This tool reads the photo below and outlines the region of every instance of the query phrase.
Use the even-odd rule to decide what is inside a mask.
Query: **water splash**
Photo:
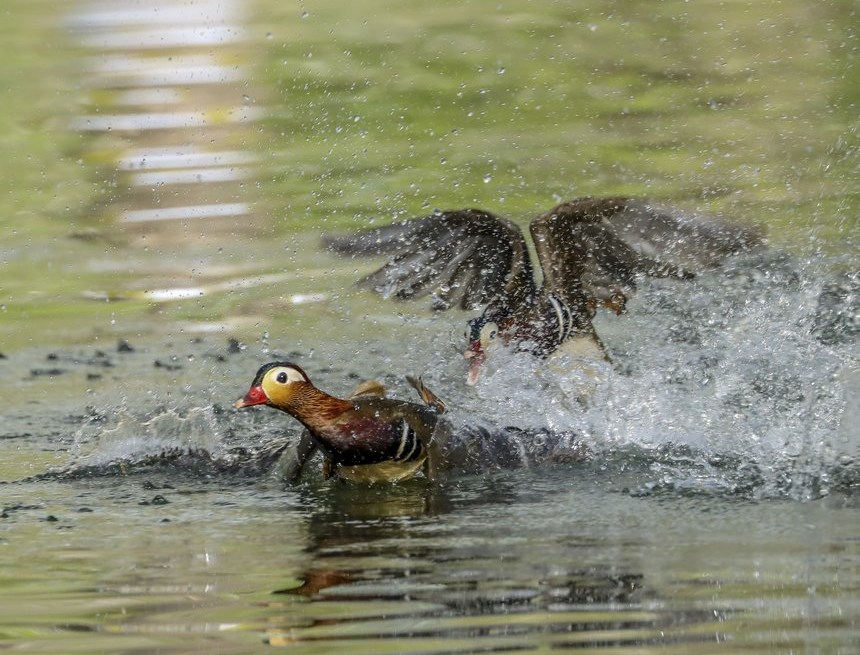
[[[344,350],[365,353],[358,372],[355,357],[330,357],[337,365],[314,371],[313,378],[320,388],[336,392],[346,381],[379,376],[396,396],[416,400],[399,377],[404,372],[418,373],[448,404],[458,447],[467,454],[455,473],[469,473],[562,463],[593,467],[633,493],[714,493],[756,498],[769,497],[816,498],[836,490],[851,491],[860,483],[857,392],[859,385],[857,339],[844,315],[856,312],[852,294],[842,294],[843,303],[826,302],[823,315],[821,297],[834,286],[824,262],[798,262],[772,254],[739,260],[724,270],[701,276],[692,283],[654,282],[642,286],[625,317],[601,316],[597,328],[613,357],[614,365],[593,365],[587,374],[570,367],[564,357],[545,363],[523,354],[491,359],[477,387],[466,387],[458,316],[452,315],[447,335],[439,317],[399,327],[419,337],[404,359],[401,339],[376,340],[372,350],[344,342]],[[217,474],[242,468],[254,475],[265,473],[277,450],[298,434],[298,426],[282,415],[268,411],[238,413],[219,409],[218,402],[236,397],[235,382],[263,360],[277,358],[262,341],[263,354],[234,348],[228,358],[207,358],[205,343],[186,369],[185,407],[147,396],[150,408],[120,400],[89,418],[76,434],[73,467],[133,465],[159,460],[172,466],[178,454],[199,453],[191,466]],[[223,388],[212,387],[212,379],[222,380]],[[284,357],[302,359],[301,352]]]
[[[140,416],[127,408],[112,410],[110,417],[102,413],[94,413],[77,431],[74,439],[73,456],[74,466],[96,466],[133,458],[141,458],[169,451],[179,450],[216,452],[222,448],[222,444],[212,407],[192,407],[186,411],[170,408]]]
[[[592,370],[589,375],[564,374],[526,355],[509,355],[488,368],[472,398],[463,399],[471,412],[491,417],[497,422],[531,428],[576,431],[591,451],[620,470],[642,464],[638,491],[678,490],[805,498],[822,496],[832,489],[850,489],[860,481],[860,440],[856,431],[859,382],[857,338],[845,313],[856,313],[856,295],[844,294],[841,312],[829,305],[830,329],[822,330],[822,294],[833,293],[833,283],[825,261],[796,261],[775,252],[738,259],[724,270],[704,275],[691,284],[658,282],[646,283],[630,304],[627,316],[598,318],[597,328],[612,354],[616,366]]]
[[[251,446],[231,444],[229,424],[219,406],[191,407],[184,412],[174,408],[145,413],[132,412],[127,409],[111,412],[110,416],[95,412],[76,432],[71,459],[65,466],[42,477],[68,479],[139,474],[170,474],[205,478],[230,475],[252,480],[269,473],[289,442],[284,438],[270,440]]]

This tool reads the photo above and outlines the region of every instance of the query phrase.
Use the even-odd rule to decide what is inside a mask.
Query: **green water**
[[[229,223],[209,235],[201,226],[153,226],[142,233],[112,221],[116,208],[131,205],[111,170],[118,135],[78,134],[66,128],[87,99],[79,46],[65,19],[75,5],[7,0],[0,26],[6,53],[0,72],[0,177],[0,398],[0,649],[44,653],[245,653],[283,646],[297,653],[603,652],[612,653],[854,653],[858,636],[857,343],[821,344],[804,334],[822,286],[835,273],[857,270],[857,8],[852,2],[448,2],[256,3],[252,15],[246,102],[266,108],[266,119],[242,132],[242,145],[262,162],[252,182],[254,221]],[[371,264],[339,261],[318,251],[318,234],[453,207],[479,206],[522,222],[565,198],[631,194],[723,214],[765,228],[774,247],[791,253],[796,276],[762,270],[730,285],[712,277],[689,289],[643,289],[626,317],[600,319],[601,334],[627,368],[591,411],[563,405],[545,378],[543,395],[504,372],[482,389],[465,389],[458,352],[466,314],[441,315],[356,293],[350,283]],[[297,434],[287,418],[262,411],[238,415],[228,409],[273,352],[297,359],[323,388],[345,394],[359,377],[376,377],[404,396],[401,374],[416,371],[471,420],[575,428],[600,456],[591,462],[456,478],[435,489],[422,483],[370,489],[327,484],[314,474],[290,491],[260,471],[224,469],[233,447],[254,448]],[[202,297],[153,303],[143,291],[192,286],[208,289]],[[160,462],[146,457],[170,448],[207,452],[215,458]],[[677,336],[670,322],[698,330],[699,342]],[[296,305],[293,294],[320,294],[322,301]],[[698,312],[692,319],[672,304],[676,296]],[[70,478],[32,477],[71,466]],[[228,336],[248,344],[241,353],[228,351]],[[118,352],[118,339],[128,339],[135,352]]]
[[[697,3],[589,4],[454,3],[418,8],[407,2],[383,9],[362,1],[343,7],[260,7],[253,27],[256,45],[252,102],[266,106],[269,118],[246,139],[265,161],[258,184],[259,232],[238,223],[219,249],[156,247],[125,249],[124,232],[107,223],[98,209],[115,194],[98,139],[65,131],[83,95],[74,67],[76,51],[44,2],[10,2],[4,27],[12,51],[2,72],[6,100],[0,114],[6,156],[0,166],[8,191],[0,200],[3,235],[3,309],[0,338],[5,348],[66,338],[54,328],[58,320],[77,341],[128,317],[133,330],[148,330],[147,304],[79,302],[82,291],[111,295],[148,286],[147,274],[168,258],[175,265],[155,278],[182,279],[228,266],[259,272],[301,271],[319,260],[313,243],[290,244],[296,233],[422,214],[436,207],[479,206],[524,220],[560,200],[579,195],[632,194],[713,210],[768,228],[772,240],[807,253],[857,243],[857,73],[853,63],[852,3]],[[169,325],[182,319],[217,320],[260,306],[263,322],[278,321],[272,296],[285,291],[279,287],[161,309]],[[344,270],[331,284],[325,275],[315,285],[341,288],[349,273]],[[322,272],[335,267],[325,259]]]

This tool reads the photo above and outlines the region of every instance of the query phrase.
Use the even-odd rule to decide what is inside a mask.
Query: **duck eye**
[[[276,381],[281,384],[285,384],[288,380],[288,376],[286,372],[282,371],[282,372],[278,373],[276,377]]]
[[[483,326],[480,332],[480,336],[482,340],[488,340],[495,339],[498,333],[498,328],[497,324],[490,322]]]

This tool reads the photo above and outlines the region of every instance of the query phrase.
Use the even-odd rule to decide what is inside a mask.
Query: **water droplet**
[[[486,184],[491,182],[492,178],[492,176],[488,173],[483,175],[483,182]]]
[[[505,74],[506,70],[507,69],[503,66],[500,66],[497,71],[498,74],[501,75]]]

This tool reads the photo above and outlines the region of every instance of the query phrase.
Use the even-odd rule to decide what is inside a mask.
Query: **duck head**
[[[486,359],[488,350],[499,338],[503,338],[505,330],[509,325],[513,312],[505,305],[489,306],[480,317],[469,320],[466,335],[468,344],[463,356],[468,360],[467,384],[471,386],[475,385],[480,376],[482,367]]]
[[[527,352],[538,358],[546,358],[568,339],[577,335],[586,336],[596,342],[591,320],[594,310],[586,307],[585,301],[571,307],[551,293],[541,293],[520,298],[515,304],[501,300],[489,306],[481,316],[469,321],[467,331],[468,346],[463,356],[469,361],[467,384],[474,385],[480,376],[482,368],[492,352],[504,347],[513,352]]]
[[[238,409],[264,404],[281,409],[291,406],[294,396],[302,390],[312,385],[306,373],[297,365],[287,362],[271,362],[262,366],[258,371],[248,391],[244,397],[236,401],[235,406]]]

